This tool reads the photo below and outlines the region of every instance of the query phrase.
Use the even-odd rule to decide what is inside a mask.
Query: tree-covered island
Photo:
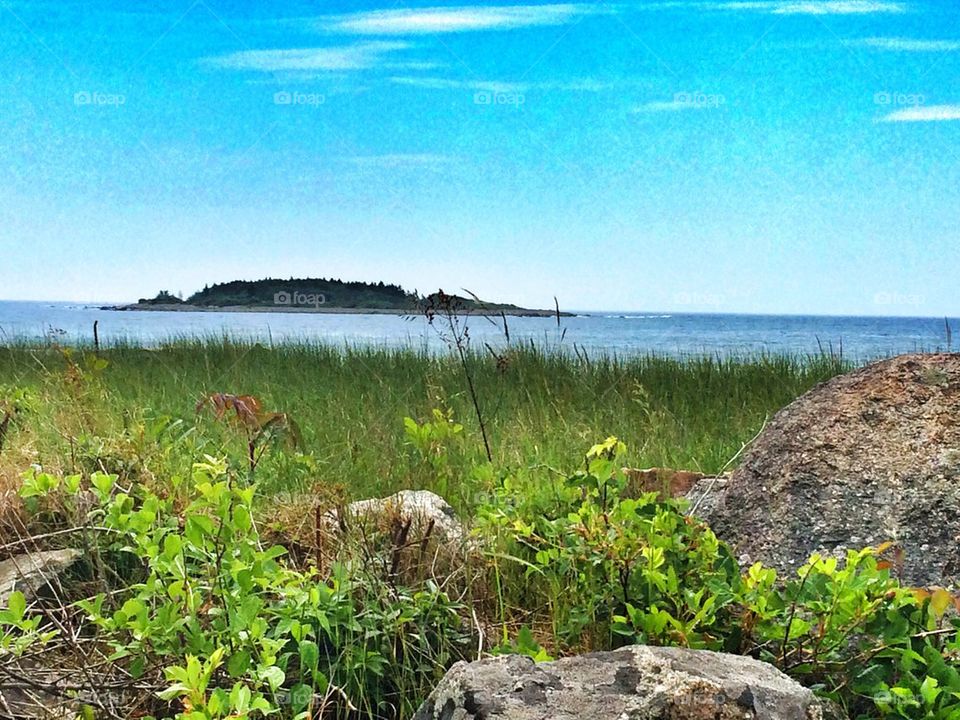
[[[184,299],[166,290],[160,291],[154,298],[141,298],[137,303],[109,308],[120,310],[307,312],[335,313],[340,312],[365,313],[418,314],[438,293],[426,295],[408,291],[396,284],[375,283],[318,278],[300,278],[280,279],[268,278],[254,281],[238,280],[210,285]],[[544,310],[524,308],[512,304],[486,302],[473,297],[455,296],[456,305],[463,313],[523,316],[551,316],[557,314],[557,309]]]

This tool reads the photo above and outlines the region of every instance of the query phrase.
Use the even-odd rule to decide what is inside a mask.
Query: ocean
[[[906,352],[948,349],[944,318],[798,316],[640,312],[592,312],[561,319],[559,328],[555,318],[507,318],[510,342],[533,342],[542,347],[620,356],[640,354],[741,356],[765,353],[800,355],[834,352],[859,362]],[[96,320],[101,344],[134,343],[152,347],[177,338],[232,338],[268,344],[286,342],[321,342],[339,345],[369,345],[439,349],[445,347],[436,330],[421,317],[406,318],[395,315],[210,312],[122,312],[103,310],[96,306],[66,303],[0,301],[0,345],[16,342],[56,342],[63,345],[91,343]],[[501,320],[474,316],[467,319],[472,344],[481,348],[486,341],[499,348],[506,343]],[[949,325],[960,333],[960,319],[952,318]]]

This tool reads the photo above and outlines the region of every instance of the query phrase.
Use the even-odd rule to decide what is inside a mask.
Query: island
[[[255,281],[238,280],[210,285],[184,299],[162,289],[154,298],[141,298],[137,303],[106,307],[107,310],[138,311],[338,313],[417,315],[437,306],[440,297],[459,313],[479,315],[501,315],[535,317],[573,316],[558,309],[530,309],[511,304],[487,302],[478,298],[444,294],[442,290],[426,295],[407,291],[399,285],[318,278],[300,278],[280,279],[269,278]]]

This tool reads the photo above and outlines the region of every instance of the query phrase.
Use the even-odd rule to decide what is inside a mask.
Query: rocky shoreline
[[[325,306],[238,306],[204,307],[185,304],[157,304],[136,303],[125,305],[103,306],[98,309],[109,311],[174,312],[216,312],[239,313],[270,313],[376,315],[414,316],[421,314],[417,309],[329,307]],[[534,317],[547,318],[557,317],[557,311],[520,308],[512,309],[473,309],[463,312],[464,315],[487,316]],[[576,317],[574,313],[560,311],[559,316],[564,317]]]

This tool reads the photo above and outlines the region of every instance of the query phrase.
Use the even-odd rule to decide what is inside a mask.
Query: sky
[[[422,293],[465,288],[491,301],[570,309],[939,316],[960,314],[960,5],[953,0],[621,0],[540,4],[372,2],[115,1],[0,0],[0,300],[130,301],[166,289],[187,294],[220,280],[315,276],[397,283]]]

